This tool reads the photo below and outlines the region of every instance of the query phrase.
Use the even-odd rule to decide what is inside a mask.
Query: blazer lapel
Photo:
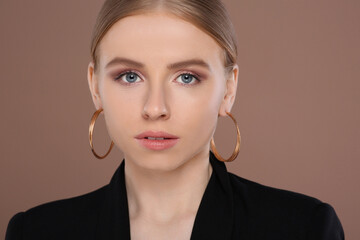
[[[204,239],[209,240],[227,240],[232,238],[232,233],[234,218],[234,211],[233,194],[226,167],[224,163],[216,159],[216,158],[210,150],[210,161],[213,168],[213,172],[205,191],[196,216],[191,236],[191,240],[200,240]]]
[[[128,207],[127,197],[125,183],[124,171],[124,167],[125,161],[123,160],[113,176],[110,182],[106,187],[105,195],[104,200],[99,213],[98,222],[98,226],[95,239],[100,240],[116,240],[130,240],[130,229]]]

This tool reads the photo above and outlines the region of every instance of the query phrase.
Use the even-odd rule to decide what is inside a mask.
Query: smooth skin
[[[174,239],[185,240],[190,238],[197,211],[212,172],[209,160],[210,140],[215,132],[218,116],[228,117],[225,111],[230,112],[236,96],[238,68],[236,64],[230,74],[225,74],[223,50],[214,39],[192,24],[162,10],[157,10],[124,18],[115,23],[105,35],[98,47],[98,65],[95,73],[93,61],[88,66],[88,81],[93,101],[97,110],[102,107],[108,132],[115,145],[122,150],[125,160],[125,178],[129,208],[131,239]],[[134,137],[147,130],[164,131],[179,137],[178,143],[169,149],[161,150],[150,150],[140,145]],[[190,64],[179,66],[177,63],[196,59]],[[208,67],[198,62],[204,61]]]

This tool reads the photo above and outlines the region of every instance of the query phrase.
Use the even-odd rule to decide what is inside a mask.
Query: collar
[[[231,239],[234,219],[234,211],[233,193],[225,164],[217,159],[210,150],[209,156],[209,160],[212,166],[213,170],[207,186],[203,195],[194,223],[191,236],[191,240],[205,239],[210,240],[224,239],[223,240]],[[110,240],[115,239],[130,240],[130,228],[128,206],[124,170],[125,162],[124,158],[120,165],[117,169],[108,185],[106,185],[104,200],[101,206],[98,218],[98,225],[95,239],[106,239]]]

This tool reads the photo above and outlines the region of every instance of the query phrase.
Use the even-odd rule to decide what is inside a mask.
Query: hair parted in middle
[[[220,0],[106,0],[103,5],[98,15],[93,32],[90,49],[92,60],[94,64],[94,70],[96,73],[98,62],[98,46],[101,40],[114,23],[123,18],[134,15],[154,11],[159,11],[163,10],[173,14],[178,17],[193,24],[213,38],[224,51],[224,66],[227,73],[231,71],[237,60],[237,52],[236,35],[228,13]]]

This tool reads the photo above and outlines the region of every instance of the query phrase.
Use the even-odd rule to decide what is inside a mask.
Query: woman
[[[92,118],[89,131],[91,149],[97,158],[107,157],[114,144],[124,152],[124,158],[109,184],[88,194],[43,204],[15,215],[9,222],[6,239],[207,239],[345,239],[341,224],[333,208],[329,205],[309,196],[264,186],[227,172],[224,161],[233,161],[238,154],[240,143],[240,134],[235,120],[230,113],[236,95],[238,72],[236,46],[233,29],[223,5],[217,0],[206,1],[194,0],[107,0],[99,14],[93,35],[91,48],[92,60],[88,67],[88,82],[96,110]],[[225,160],[217,153],[213,137],[219,116],[229,116],[234,121],[237,131],[237,144],[232,156]],[[112,143],[106,155],[99,155],[94,149],[92,138],[95,121],[102,111]]]

